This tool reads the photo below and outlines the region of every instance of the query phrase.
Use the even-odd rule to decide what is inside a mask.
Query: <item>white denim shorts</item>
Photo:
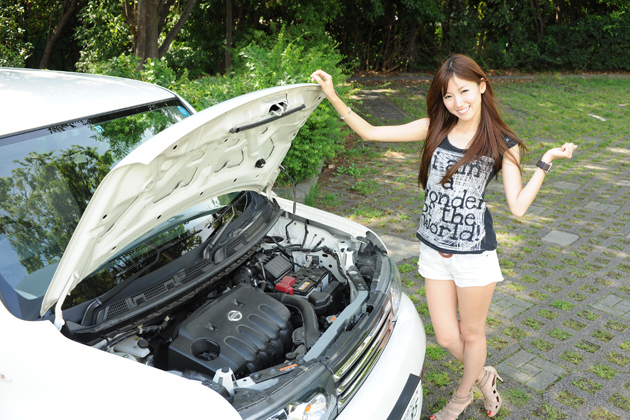
[[[500,267],[496,250],[486,251],[480,254],[452,254],[452,257],[446,258],[442,256],[435,250],[421,242],[420,247],[420,254],[418,264],[418,272],[425,278],[437,280],[453,280],[458,287],[464,287],[485,286],[491,283],[502,281],[503,277]]]

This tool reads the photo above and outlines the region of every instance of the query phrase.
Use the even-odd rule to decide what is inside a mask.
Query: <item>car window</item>
[[[0,138],[0,290],[11,311],[17,316],[26,319],[38,313],[42,298],[79,220],[98,185],[115,164],[140,145],[168,127],[190,115],[178,99],[111,113],[78,121],[67,122],[25,133]]]

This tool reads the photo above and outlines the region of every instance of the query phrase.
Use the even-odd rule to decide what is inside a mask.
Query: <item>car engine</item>
[[[291,348],[292,338],[291,314],[288,308],[259,289],[245,283],[241,283],[218,299],[197,310],[179,326],[176,338],[169,347],[169,368],[177,370],[184,370],[188,369],[214,376],[222,368],[228,367],[238,376],[252,373],[283,361],[286,351]]]
[[[203,383],[232,401],[235,395],[247,406],[260,387],[257,383],[282,374],[284,369],[294,368],[332,325],[336,331],[346,331],[352,328],[354,321],[346,319],[343,325],[334,324],[337,317],[355,298],[359,290],[367,290],[380,269],[382,250],[368,239],[350,237],[321,225],[280,216],[265,236],[251,247],[237,263],[209,280],[203,292],[170,310],[162,322],[120,334],[96,345],[109,352]],[[237,386],[251,391],[239,394],[233,390]]]

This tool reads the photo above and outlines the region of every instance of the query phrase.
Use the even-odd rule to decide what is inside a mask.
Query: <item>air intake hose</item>
[[[317,318],[315,311],[311,304],[307,301],[305,299],[282,293],[271,293],[267,294],[285,305],[294,307],[301,313],[303,321],[304,327],[305,345],[307,350],[311,348],[315,343],[319,339],[320,335]]]

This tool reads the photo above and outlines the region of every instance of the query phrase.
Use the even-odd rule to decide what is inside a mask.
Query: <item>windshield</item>
[[[58,125],[0,139],[0,291],[9,310],[22,319],[36,319],[41,302],[63,253],[89,201],[100,182],[111,169],[130,152],[158,133],[187,117],[189,113],[177,99]]]

